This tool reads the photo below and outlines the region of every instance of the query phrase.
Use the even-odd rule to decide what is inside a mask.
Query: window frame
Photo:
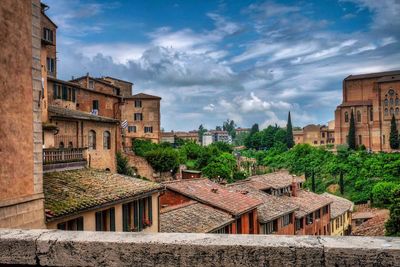
[[[110,131],[107,130],[103,132],[103,149],[106,150],[110,150],[111,148],[111,135]]]
[[[152,196],[147,196],[147,197],[135,200],[131,202],[122,204],[122,212],[123,232],[139,232],[153,225],[153,217]]]
[[[111,207],[111,208],[99,211],[95,213],[95,225],[96,231],[106,231],[115,232],[115,207]]]
[[[142,101],[140,100],[135,100],[134,103],[134,107],[137,108],[141,108],[142,106]]]
[[[84,231],[84,217],[82,216],[76,218],[63,222],[57,224],[57,228],[58,230],[73,231]]]
[[[90,131],[89,129],[88,136],[88,149],[92,150],[96,150],[96,131],[92,129]]]

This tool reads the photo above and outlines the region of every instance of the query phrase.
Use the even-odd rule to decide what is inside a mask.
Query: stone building
[[[352,230],[351,228],[352,220],[352,215],[354,204],[350,201],[344,198],[324,192],[323,195],[324,196],[331,199],[333,201],[331,205],[331,220],[330,224],[331,226],[331,236],[339,236],[350,235]]]
[[[313,146],[322,146],[330,144],[335,144],[334,133],[334,124],[329,121],[328,126],[324,125],[319,125],[311,124],[306,126],[301,130],[294,130],[293,133],[295,144],[309,144]]]
[[[10,0],[3,0],[0,6],[0,39],[2,43],[0,47],[0,79],[1,83],[0,90],[0,95],[2,102],[0,106],[0,221],[0,228],[45,228],[44,213],[44,199],[42,181],[42,140],[41,107],[42,83],[41,76],[40,51],[42,35],[40,20],[41,7],[39,0],[18,1]]]
[[[152,232],[158,232],[160,227],[158,215],[159,207],[159,196],[164,187],[162,185],[152,182],[99,170],[87,169],[67,171],[48,173],[44,174],[44,188],[47,228],[52,229],[83,231]]]
[[[335,109],[335,144],[343,144],[347,143],[351,113],[353,112],[355,121],[356,141],[356,145],[363,145],[368,149],[375,151],[391,151],[389,139],[390,133],[390,122],[393,115],[395,116],[397,125],[399,124],[400,114],[400,70],[356,75],[351,75],[344,79],[343,84],[343,99],[341,104]]]
[[[198,132],[196,131],[183,132],[179,131],[175,132],[176,131],[173,131],[169,132],[161,132],[161,142],[167,142],[172,144],[176,143],[177,138],[178,139],[181,139],[185,141],[191,141],[196,143],[197,144],[201,144],[201,142],[199,138]]]
[[[225,213],[235,220],[233,221],[226,220],[222,227],[206,228],[216,233],[243,234],[258,234],[257,212],[256,208],[263,203],[259,200],[242,194],[206,179],[201,178],[199,179],[194,178],[192,179],[186,179],[177,181],[173,181],[164,183],[166,187],[166,192],[160,198],[161,212],[163,214],[166,208],[170,209],[177,205],[182,205],[192,201],[196,201]],[[202,215],[206,221],[212,220],[215,212],[210,210]],[[186,212],[176,212],[165,216],[182,216]],[[181,220],[179,217],[173,220]]]

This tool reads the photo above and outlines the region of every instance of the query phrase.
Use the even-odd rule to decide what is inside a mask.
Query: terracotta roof
[[[390,214],[389,210],[384,209],[375,212],[374,217],[366,221],[360,225],[355,227],[352,232],[352,235],[359,236],[384,236],[385,234],[385,222],[389,219],[390,215]]]
[[[393,70],[395,71],[390,71],[374,73],[363,74],[355,75],[351,75],[345,78],[345,80],[365,79],[372,78],[376,78],[386,76],[396,75],[400,75],[400,70]]]
[[[143,93],[139,93],[128,97],[125,97],[125,99],[159,99],[160,101],[161,97],[147,94]]]
[[[120,88],[114,85],[109,81],[105,80],[101,78],[92,77],[90,76],[85,75],[71,80],[69,81],[73,83],[74,83],[84,79],[89,78],[91,80],[93,80],[101,83],[105,85],[109,86],[113,88]]]
[[[304,190],[299,190],[297,191],[297,195],[296,197],[290,196],[281,196],[280,198],[283,200],[293,204],[299,207],[299,210],[295,212],[295,217],[297,218],[301,218],[312,212],[313,212],[333,202],[332,200],[322,195],[321,195],[311,192]]]
[[[389,82],[400,81],[400,75],[395,75],[391,76],[386,76],[379,79],[376,81],[379,83]]]
[[[171,209],[165,209],[160,211],[160,232],[194,233],[207,233],[222,227],[233,222],[234,218],[229,214],[206,205],[193,201],[191,201],[182,205],[176,206]]]
[[[176,131],[178,132],[170,131],[172,132],[163,132],[161,133],[162,137],[175,137],[173,136],[182,137],[196,137],[196,138],[198,137],[198,133],[196,132],[180,132]]]
[[[104,76],[106,77],[98,78],[104,80],[104,78],[106,78],[121,82],[133,85],[133,83],[129,81],[124,80],[109,76]]]
[[[375,216],[373,212],[367,211],[363,211],[365,212],[354,212],[352,215],[352,220],[361,219],[369,219],[374,217]]]
[[[352,101],[344,102],[338,106],[343,107],[360,106],[371,106],[373,104],[372,101],[373,100],[367,100],[363,101]]]
[[[233,184],[228,185],[228,187],[233,189],[238,192],[257,199],[262,200],[263,204],[257,207],[258,219],[261,223],[265,223],[273,220],[284,215],[291,213],[298,209],[298,207],[292,203],[287,202],[276,196],[270,195],[254,188],[245,183],[238,182]]]
[[[68,109],[60,107],[54,106],[50,106],[49,104],[48,109],[50,116],[54,117],[69,118],[77,119],[81,120],[85,120],[101,122],[110,123],[115,123],[120,122],[117,120],[112,118],[94,115],[92,114],[77,110]]]
[[[343,214],[347,211],[352,211],[354,207],[354,203],[344,198],[325,192],[322,195],[329,198],[333,201],[331,205],[331,217],[332,219],[337,217]]]
[[[304,178],[299,176],[294,176],[290,174],[289,173],[289,172],[285,170],[283,170],[276,172],[267,174],[252,176],[246,179],[245,181],[251,186],[255,188],[260,190],[264,190],[270,188],[278,189],[281,188],[287,187],[291,185],[294,177],[298,182],[304,182]]]
[[[156,191],[161,191],[164,187],[160,184],[131,177],[113,173],[91,169],[83,169],[78,170],[47,173],[43,174],[43,181],[44,189],[46,214],[49,220],[69,215],[96,208],[116,202],[136,197],[142,194],[150,193]]]
[[[224,187],[209,180],[201,178],[202,179],[188,179],[164,183],[167,189],[177,192],[199,202],[213,206],[236,216],[244,213],[255,208],[262,203],[260,200],[235,192],[235,190]]]

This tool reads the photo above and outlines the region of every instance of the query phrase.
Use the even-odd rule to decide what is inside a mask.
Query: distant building
[[[158,210],[158,199],[160,194],[164,188],[162,185],[152,182],[108,172],[89,169],[84,169],[80,170],[56,172],[44,174],[44,188],[47,228],[52,229],[83,231],[152,232],[158,232],[159,225]]]
[[[244,133],[250,133],[251,129],[249,128],[239,128],[241,127],[235,129],[236,135],[238,135]]]
[[[213,143],[213,136],[211,132],[205,132],[203,135],[202,140],[202,144],[203,146],[207,146]]]
[[[221,227],[209,227],[214,233],[239,234],[258,234],[257,212],[256,207],[263,203],[259,200],[242,194],[229,189],[223,186],[206,179],[200,179],[187,179],[163,183],[167,190],[160,198],[160,204],[162,208],[161,213],[164,213],[165,209],[171,209],[177,205],[183,205],[191,201],[196,201],[203,204],[223,212],[229,216],[229,221],[227,216],[223,216]],[[172,222],[180,220],[182,224],[189,224],[194,223],[191,218],[188,223],[181,216],[185,216],[185,212],[174,212],[175,219],[170,214],[169,218]],[[203,213],[203,220],[211,220],[215,212],[209,209]]]
[[[309,144],[313,146],[318,146],[330,144],[335,144],[334,133],[334,128],[330,128],[333,126],[332,122],[329,122],[329,126],[323,125],[317,125],[311,124],[306,126],[301,130],[294,130],[293,135],[295,144]]]
[[[197,131],[182,132],[180,131],[172,131],[170,132],[162,132],[161,135],[161,142],[167,142],[172,144],[176,143],[176,139],[181,139],[185,141],[192,141],[198,144],[202,144],[201,143],[199,139],[199,136]]]
[[[202,143],[203,146],[206,146],[214,142],[224,142],[230,144],[232,143],[232,137],[227,133],[229,132],[225,131],[212,130],[203,134]]]
[[[331,223],[330,221],[331,229],[331,235],[335,236],[339,236],[350,235],[351,233],[352,212],[355,205],[350,201],[344,198],[327,193],[323,193],[322,195],[329,198],[333,201],[331,205]]]
[[[335,140],[336,144],[346,144],[349,130],[351,113],[353,112],[355,124],[356,145],[363,145],[368,149],[375,151],[391,151],[389,138],[390,134],[390,128],[392,116],[394,115],[399,128],[400,110],[400,70],[382,72],[357,75],[351,75],[345,78],[343,82],[343,99],[341,104],[336,108],[335,115]]]

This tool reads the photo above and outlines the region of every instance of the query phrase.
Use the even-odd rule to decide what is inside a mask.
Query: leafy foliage
[[[158,144],[156,144],[148,140],[135,139],[133,142],[133,146],[132,148],[135,154],[143,157],[146,153],[147,152],[155,149],[158,148]]]
[[[179,166],[180,162],[179,158],[179,152],[171,148],[157,148],[157,149],[149,151],[145,153],[145,158],[154,169],[155,171],[159,172],[163,172],[170,171],[175,172]]]
[[[393,193],[390,209],[390,216],[389,220],[385,223],[386,232],[384,233],[388,236],[400,236],[400,187],[397,187]]]
[[[355,128],[355,124],[354,115],[353,111],[351,111],[350,124],[348,138],[348,145],[350,149],[355,150],[356,148],[356,143]]]
[[[291,120],[291,115],[289,111],[288,116],[288,118],[286,130],[286,144],[289,149],[293,147],[294,145],[293,132]]]
[[[129,163],[128,158],[124,156],[123,156],[121,152],[117,152],[116,154],[117,168],[117,173],[129,176],[134,176],[136,171],[135,168],[130,166]]]

